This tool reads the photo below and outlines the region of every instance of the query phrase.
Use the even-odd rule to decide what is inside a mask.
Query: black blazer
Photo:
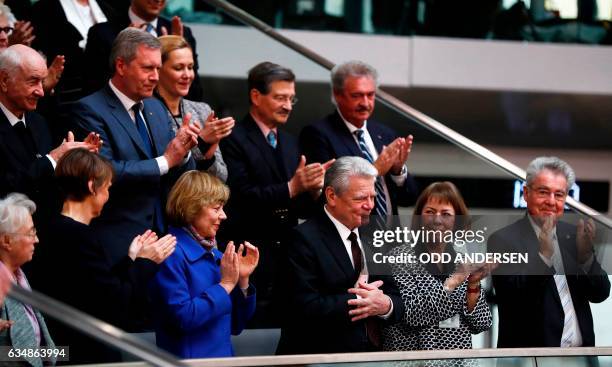
[[[79,47],[79,43],[83,38],[76,28],[68,20],[59,0],[41,0],[33,5],[32,21],[36,34],[32,47],[44,53],[49,63],[58,55],[64,55],[66,63],[62,77],[56,88],[56,93],[63,93],[60,97],[63,101],[74,101],[84,96],[82,91],[83,83],[83,72],[90,70],[91,65],[86,63],[84,59],[84,50]],[[101,9],[108,19],[114,16],[113,10],[104,1],[98,0],[97,2]],[[100,70],[93,70],[94,74]]]
[[[555,272],[553,268],[546,265],[538,254],[539,243],[527,215],[524,218],[492,234],[488,241],[489,252],[506,253],[513,252],[528,253],[529,264],[519,266],[512,264],[501,265],[493,274],[493,283],[499,310],[499,326],[498,347],[559,347],[564,323],[564,313],[553,276]],[[576,244],[576,227],[565,222],[558,222],[556,227],[558,240],[568,284],[583,340],[583,346],[594,346],[595,342],[592,317],[589,302],[600,303],[609,296],[610,284],[607,274],[595,259],[588,273],[584,273],[578,266]]]
[[[124,13],[106,22],[94,25],[89,29],[88,36],[88,42],[85,51],[85,65],[87,65],[84,75],[85,83],[84,87],[86,93],[92,93],[102,88],[111,76],[111,65],[109,59],[112,45],[117,35],[131,23],[126,9]],[[198,75],[198,60],[196,42],[189,27],[185,25],[183,36],[192,48],[194,60],[194,70],[196,77],[191,86],[188,95],[184,98],[195,101],[202,101],[203,92]],[[165,27],[169,33],[171,29],[171,21],[163,17],[159,17],[156,31],[158,35],[162,35],[162,27]]]
[[[321,120],[302,129],[299,138],[300,149],[307,159],[307,163],[318,162],[325,162],[333,158],[338,158],[344,156],[359,156],[365,158],[356,142],[337,111]],[[398,205],[407,206],[414,204],[417,193],[417,184],[409,173],[403,185],[399,188],[393,181],[388,173],[385,178],[391,201],[392,211],[396,216]],[[388,145],[399,136],[391,129],[376,121],[368,120],[367,129],[379,154],[382,150],[384,145]]]
[[[321,207],[316,215],[293,230],[293,240],[287,248],[288,262],[286,273],[285,300],[285,318],[277,353],[284,354],[368,352],[374,350],[374,346],[369,342],[366,332],[366,320],[351,322],[348,301],[357,297],[347,292],[348,288],[353,288],[359,275],[354,269],[337,229]],[[371,275],[369,281],[384,278],[383,292],[390,296],[393,303],[393,311],[388,320],[374,319],[384,324],[392,324],[400,321],[404,312],[404,305],[392,277],[375,277]],[[360,236],[365,249],[367,250],[367,240],[360,228]]]
[[[37,150],[32,151],[22,144],[21,140],[4,114],[0,111],[0,198],[12,192],[20,192],[25,194],[37,204],[36,218],[40,218],[37,223],[44,222],[43,218],[47,218],[60,208],[60,202],[54,180],[54,169],[50,161],[46,156],[52,149],[51,135],[47,123],[43,117],[34,112],[25,112],[25,119],[27,128],[30,132]]]
[[[237,124],[228,138],[221,140],[221,151],[228,168],[228,176],[227,183],[232,192],[226,207],[228,219],[221,227],[220,239],[248,240],[257,245],[270,242],[285,242],[291,229],[298,223],[298,217],[306,217],[315,205],[309,194],[305,193],[292,199],[289,196],[288,182],[292,177],[299,163],[300,156],[295,138],[279,129],[277,140],[277,156],[249,113],[243,120]]]

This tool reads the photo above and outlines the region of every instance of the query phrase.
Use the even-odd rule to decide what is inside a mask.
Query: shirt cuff
[[[160,174],[160,176],[162,176],[168,173],[169,169],[169,167],[167,159],[163,156],[158,156],[160,157],[155,158],[157,162],[159,168]]]
[[[181,163],[181,165],[183,165],[187,163],[191,157],[191,151],[188,151],[188,153]]]
[[[392,314],[394,309],[393,304],[393,302],[391,298],[389,296],[390,304],[391,305],[389,310],[386,314],[382,315],[379,315],[378,317],[384,320],[387,320]]]
[[[407,168],[404,164],[401,171],[399,175],[395,175],[391,174],[391,178],[395,184],[399,187],[403,186],[408,174]]]
[[[54,170],[55,170],[56,166],[57,166],[57,162],[48,154],[45,156],[48,158],[51,163]]]

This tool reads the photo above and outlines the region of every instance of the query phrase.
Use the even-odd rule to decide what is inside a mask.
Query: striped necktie
[[[554,279],[556,284],[564,314],[564,323],[560,346],[563,347],[568,347],[575,346],[573,344],[575,337],[575,317],[576,317],[571,298],[571,294],[568,285],[566,275],[555,274]]]
[[[387,210],[387,205],[385,193],[382,182],[383,177],[378,176],[375,182],[376,197],[375,202],[375,209],[374,207],[375,214],[383,220],[383,223],[386,222]],[[364,136],[364,130],[359,129],[354,132],[357,138],[358,144],[361,151],[365,159],[366,159],[373,164],[374,160],[366,144]]]

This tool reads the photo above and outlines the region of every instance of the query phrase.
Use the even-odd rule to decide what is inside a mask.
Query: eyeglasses
[[[4,32],[8,35],[12,34],[12,33],[14,29],[13,27],[8,26],[6,27],[0,27],[0,32]]]
[[[535,196],[541,199],[549,198],[552,194],[553,195],[555,200],[559,202],[564,201],[567,195],[568,194],[564,191],[559,191],[551,192],[550,190],[543,188],[532,188],[535,194]]]
[[[276,102],[284,104],[288,102],[289,103],[293,106],[293,105],[297,104],[298,100],[298,98],[284,95],[276,95],[278,96],[274,96],[273,98]]]
[[[20,236],[24,236],[28,237],[32,239],[36,239],[37,237],[37,233],[36,229],[32,229],[26,233],[6,233],[9,235]]]

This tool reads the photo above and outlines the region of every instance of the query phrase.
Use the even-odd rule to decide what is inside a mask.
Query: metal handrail
[[[17,285],[13,285],[9,291],[8,296],[25,304],[28,304],[46,314],[75,329],[112,346],[127,352],[155,366],[165,367],[188,366],[185,363],[180,361],[170,354],[157,348],[153,345],[112,325],[95,318],[76,309],[35,291],[27,290]]]
[[[495,166],[521,180],[525,180],[527,172],[509,161],[436,120],[413,108],[390,94],[379,88],[375,99],[404,116],[409,118],[425,128],[490,164]],[[219,8],[233,18],[258,30],[287,47],[293,50],[317,64],[329,70],[333,68],[335,64],[325,57],[279,33],[272,27],[225,0],[202,0],[210,5]],[[612,220],[586,205],[568,197],[567,204],[577,211],[595,219],[599,223],[612,229]]]

